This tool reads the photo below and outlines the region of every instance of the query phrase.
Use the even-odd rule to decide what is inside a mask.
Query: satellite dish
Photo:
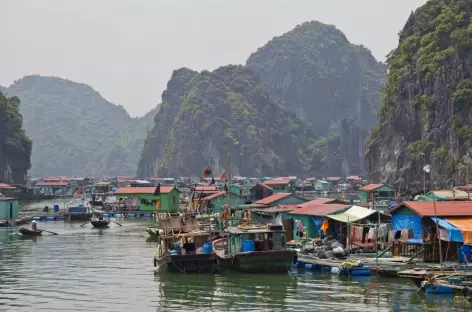
[[[424,172],[429,173],[431,170],[431,166],[428,164],[427,164],[423,167],[423,171],[426,171]]]

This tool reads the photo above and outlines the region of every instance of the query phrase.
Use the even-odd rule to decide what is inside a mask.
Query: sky
[[[250,54],[274,37],[293,29],[296,25],[313,20],[334,25],[343,32],[352,43],[362,44],[371,50],[378,60],[384,61],[387,54],[397,46],[399,33],[411,12],[426,2],[425,0],[86,0],[0,0],[0,6],[3,12],[0,21],[1,36],[0,53],[0,85],[8,86],[14,81],[26,75],[35,74],[60,77],[90,85],[109,101],[115,104],[124,106],[131,116],[142,116],[158,104],[174,69],[185,67],[200,71],[204,69],[211,70],[227,64],[244,64]]]

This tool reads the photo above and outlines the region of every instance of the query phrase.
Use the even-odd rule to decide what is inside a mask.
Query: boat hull
[[[249,273],[264,273],[287,272],[291,269],[294,260],[296,256],[296,251],[292,250],[279,250],[277,251],[259,251],[242,253],[238,253],[233,255],[221,257],[222,256],[217,256],[218,262],[223,268],[240,272]]]
[[[95,220],[91,221],[92,226],[96,228],[105,228],[109,226],[110,221],[108,220]]]
[[[22,235],[29,236],[41,236],[43,231],[41,230],[35,230],[24,228],[20,228],[19,231]]]
[[[178,255],[171,255],[167,254],[160,258],[154,258],[154,267],[159,266],[160,270],[162,268],[169,272],[188,273],[214,273],[218,272],[218,265],[215,253],[209,254],[200,254]]]

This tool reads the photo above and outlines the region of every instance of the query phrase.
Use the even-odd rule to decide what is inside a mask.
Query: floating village
[[[383,278],[399,277],[409,279],[421,290],[431,294],[449,294],[470,299],[472,290],[472,205],[469,185],[446,190],[433,190],[409,200],[400,198],[394,189],[385,184],[368,184],[359,176],[315,178],[279,177],[250,178],[236,176],[231,178],[226,172],[215,178],[207,165],[203,178],[194,177],[133,179],[128,176],[104,180],[81,178],[49,177],[28,180],[27,186],[0,184],[0,226],[19,226],[18,232],[27,237],[40,236],[44,233],[61,234],[39,228],[36,222],[47,229],[47,221],[81,222],[83,226],[90,222],[94,228],[104,229],[124,218],[151,218],[155,225],[146,229],[150,240],[156,241],[156,252],[152,262],[156,272],[165,271],[184,273],[214,274],[226,270],[250,273],[273,273],[287,272],[294,267],[306,270],[328,271],[335,275],[354,276],[379,275]],[[41,216],[24,216],[19,210],[19,200],[54,199],[58,202],[51,207],[45,206]]]

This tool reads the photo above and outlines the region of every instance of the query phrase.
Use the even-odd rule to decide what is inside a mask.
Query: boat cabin
[[[184,255],[199,254],[204,253],[203,249],[203,245],[208,242],[209,242],[211,234],[207,232],[197,231],[193,232],[177,234],[161,235],[158,248],[158,256],[161,257],[167,254],[174,255]]]
[[[232,254],[244,252],[264,251],[275,250],[283,250],[285,247],[285,231],[283,226],[270,224],[263,226],[254,225],[234,227],[229,227],[226,231],[228,237],[226,254]],[[254,245],[249,245],[248,241],[254,242]]]

